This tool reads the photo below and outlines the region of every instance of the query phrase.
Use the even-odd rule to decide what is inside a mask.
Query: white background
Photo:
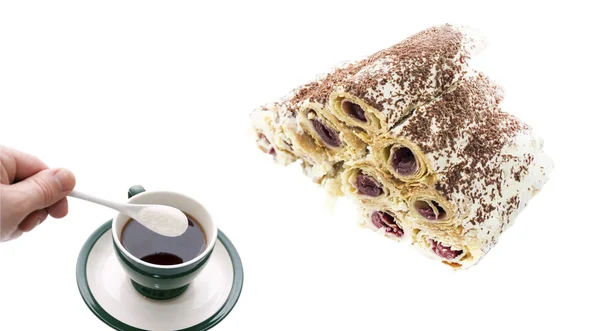
[[[505,330],[510,328],[598,330],[599,262],[598,235],[600,231],[597,190],[599,112],[598,13],[583,2],[567,1],[562,4],[502,1],[494,5],[486,1],[450,5],[448,0],[436,5],[422,1],[366,1],[362,4],[292,1],[145,1],[3,1],[0,7],[0,143],[36,155],[53,167],[68,167],[77,175],[77,189],[113,199],[125,200],[128,187],[140,183],[150,190],[166,189],[189,194],[204,203],[241,253],[246,275],[243,293],[234,311],[214,330],[343,330],[353,327],[364,330]],[[471,25],[487,35],[490,44],[475,64],[506,88],[505,108],[533,126],[545,138],[546,150],[557,164],[549,182],[481,264],[465,272],[454,272],[412,250],[357,227],[353,208],[342,200],[333,214],[327,209],[323,192],[302,175],[299,166],[278,167],[254,146],[247,133],[249,111],[276,98],[338,62],[373,53],[427,27],[446,22]],[[75,277],[76,258],[83,243],[97,227],[114,215],[113,210],[70,199],[70,214],[63,220],[50,219],[18,240],[0,244],[0,330],[109,330],[87,309],[78,292]]]

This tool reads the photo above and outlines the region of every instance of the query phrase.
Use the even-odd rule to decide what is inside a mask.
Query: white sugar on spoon
[[[72,191],[69,196],[102,205],[118,211],[137,221],[152,231],[164,236],[175,237],[182,235],[187,229],[188,225],[188,221],[187,217],[184,213],[177,209],[169,206],[152,204],[135,204],[115,202],[103,199],[84,193],[76,191]]]

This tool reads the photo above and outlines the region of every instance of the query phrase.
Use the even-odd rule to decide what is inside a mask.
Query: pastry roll
[[[463,213],[454,216],[455,220],[435,229],[435,220],[427,225],[427,218],[423,219],[422,215],[412,207],[410,212],[406,216],[405,221],[419,231],[419,236],[424,239],[414,242],[424,251],[434,252],[436,258],[456,268],[468,268],[478,263],[498,241],[500,237],[514,222],[519,213],[526,207],[533,197],[543,186],[553,168],[553,161],[542,151],[543,141],[534,135],[528,129],[524,129],[502,147],[495,162],[497,167],[496,173],[489,176],[483,175],[478,179],[465,169],[461,171],[468,178],[460,179],[462,190],[450,193],[443,183],[438,189]],[[448,255],[447,250],[441,250],[437,243],[456,251],[462,251],[463,255]],[[490,167],[483,167],[482,172],[489,175]]]
[[[414,246],[418,250],[424,255],[435,260],[440,260],[445,264],[457,269],[467,265],[472,265],[482,257],[482,251],[479,249],[477,241],[469,240],[471,238],[463,237],[448,236],[442,232],[437,232],[433,231],[425,232],[418,229],[413,229],[411,238]]]
[[[366,144],[355,135],[352,131],[336,118],[331,113],[324,104],[319,102],[306,100],[300,107],[299,116],[299,123],[303,131],[309,134],[320,148],[328,157],[332,162],[341,161],[346,161],[366,155]]]
[[[399,214],[388,209],[382,209],[363,205],[359,207],[359,226],[376,232],[377,233],[395,241],[402,242],[410,242],[412,232],[408,224],[403,224],[403,219]]]
[[[387,133],[379,137],[373,144],[373,155],[379,165],[395,178],[398,183],[422,183],[428,185],[432,184],[436,179],[436,174],[441,173],[447,168],[453,166],[448,157],[440,159],[440,154],[448,154],[448,151],[431,150],[431,140],[446,142],[439,147],[454,150],[466,147],[463,142],[456,147],[450,144],[455,137],[450,135],[461,134],[464,139],[469,138],[465,134],[472,134],[475,130],[465,130],[466,133],[456,131],[456,125],[461,124],[454,120],[455,113],[457,119],[467,116],[476,116],[497,110],[504,97],[503,89],[491,81],[481,73],[472,70],[466,75],[461,83],[445,94],[429,103],[419,107],[409,116]],[[480,118],[473,118],[467,125],[475,126]],[[445,122],[440,122],[441,118],[436,118],[436,113],[447,112],[443,114]],[[447,133],[443,130],[453,130]]]
[[[299,107],[298,118],[298,122],[304,132],[309,134],[321,149],[322,153],[326,154],[332,163],[351,160],[362,157],[366,155],[366,144],[354,134],[352,130],[334,116],[328,106],[328,98],[340,75],[349,74],[356,71],[357,64],[345,62],[335,66],[328,73],[318,76],[316,80],[312,83],[312,88],[306,95]]]
[[[278,104],[269,104],[257,109],[251,113],[251,120],[253,128],[252,132],[257,146],[263,152],[272,155],[276,164],[288,165],[296,161],[297,157],[293,151],[291,145],[291,141],[281,133],[280,116],[281,109]]]
[[[336,86],[330,96],[330,106],[333,112],[341,121],[354,128],[358,135],[367,142],[371,142],[373,138],[388,131],[414,108],[428,102],[450,89],[466,73],[470,59],[485,47],[485,40],[469,29],[446,24],[424,30],[387,49],[377,52],[366,59],[355,74],[345,76],[341,83]]]
[[[405,138],[392,132],[391,134],[385,134],[373,142],[373,156],[379,166],[387,171],[398,185],[405,183],[431,183],[432,179],[431,167],[429,164],[425,155],[416,144]]]
[[[444,25],[425,30],[392,47],[361,60],[337,67],[330,72],[299,88],[280,100],[256,109],[252,116],[255,137],[258,147],[284,165],[300,160],[303,172],[333,195],[350,197],[359,208],[360,224],[393,240],[409,242],[421,252],[456,269],[466,269],[477,264],[494,246],[503,232],[514,223],[517,216],[547,181],[553,166],[552,160],[543,152],[543,141],[526,123],[502,110],[503,90],[484,74],[468,67],[469,60],[483,44],[483,39],[456,26]]]
[[[327,99],[318,95],[329,95],[331,88],[331,72],[349,70],[353,64],[344,63],[334,67],[330,73],[320,75],[313,81],[295,89],[277,102],[264,105],[252,113],[253,125],[258,146],[262,150],[275,155],[277,163],[287,165],[294,161],[294,156],[302,160],[304,173],[310,177],[316,182],[320,182],[326,177],[333,178],[343,162],[364,156],[367,152],[367,145],[333,115],[327,106]],[[285,151],[292,151],[293,157],[279,156]],[[271,144],[275,147],[270,149]]]
[[[251,130],[257,145],[260,150],[273,156],[276,163],[286,166],[299,159],[309,167],[310,171],[304,173],[310,176],[313,181],[318,182],[327,175],[335,171],[334,165],[320,147],[308,133],[304,132],[298,122],[297,116],[301,103],[305,100],[304,96],[314,88],[314,84],[308,84],[295,89],[291,92],[277,101],[263,105],[251,112]]]
[[[441,259],[456,267],[473,265],[478,262],[497,241],[500,235],[514,220],[517,214],[546,182],[553,167],[552,161],[543,153],[543,142],[528,125],[511,115],[501,110],[499,104],[502,98],[501,90],[482,73],[474,73],[465,78],[455,90],[444,95],[429,105],[418,108],[413,115],[393,130],[392,135],[400,136],[419,147],[432,178],[432,185],[413,185],[405,194],[409,210],[404,221],[419,231],[415,244],[432,251]],[[450,258],[449,250],[442,247],[449,247],[462,253]]]
[[[384,172],[380,171],[374,162],[368,159],[364,159],[344,164],[344,170],[341,176],[341,180],[342,190],[344,194],[366,205],[382,208],[398,208],[398,205],[406,206],[406,202],[400,192],[401,188],[394,185],[390,180],[389,175]]]

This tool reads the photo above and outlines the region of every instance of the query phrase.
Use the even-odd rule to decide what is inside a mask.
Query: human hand
[[[29,232],[46,219],[48,215],[54,218],[62,218],[68,214],[68,204],[66,196],[72,191],[76,183],[74,175],[67,169],[49,169],[42,161],[35,157],[4,146],[0,145],[0,242],[12,240],[19,237],[25,232]]]

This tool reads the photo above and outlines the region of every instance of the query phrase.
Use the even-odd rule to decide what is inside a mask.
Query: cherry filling
[[[314,129],[317,133],[323,142],[329,146],[334,147],[340,147],[341,143],[337,132],[317,119],[313,117],[310,121]]]
[[[264,152],[274,156],[276,155],[276,152],[269,140],[268,140],[264,134],[260,133],[258,136],[258,142],[260,149]]]
[[[361,106],[358,105],[347,100],[343,100],[341,103],[341,107],[343,111],[351,117],[359,121],[363,122],[367,122],[366,116],[364,111]]]
[[[385,212],[376,211],[371,214],[371,220],[375,227],[379,229],[380,228],[385,228],[385,232],[394,235],[398,237],[403,237],[404,233],[403,229],[398,226],[395,222],[393,216]]]
[[[451,260],[454,259],[462,254],[464,252],[461,250],[452,250],[451,247],[442,245],[441,243],[433,240],[429,240],[430,243],[432,248],[433,252],[439,256],[445,259]]]
[[[356,181],[355,186],[360,193],[368,196],[375,197],[379,196],[379,195],[383,194],[383,190],[380,185],[375,179],[370,176],[361,173],[356,176]]]
[[[424,201],[419,200],[415,202],[414,207],[415,209],[420,215],[429,220],[439,220],[443,219],[446,215],[446,211],[435,201],[431,201],[431,205]],[[435,214],[437,210],[437,215]]]
[[[418,169],[417,162],[414,154],[408,147],[402,147],[395,150],[392,155],[391,164],[394,171],[401,175],[406,176],[413,175]]]

